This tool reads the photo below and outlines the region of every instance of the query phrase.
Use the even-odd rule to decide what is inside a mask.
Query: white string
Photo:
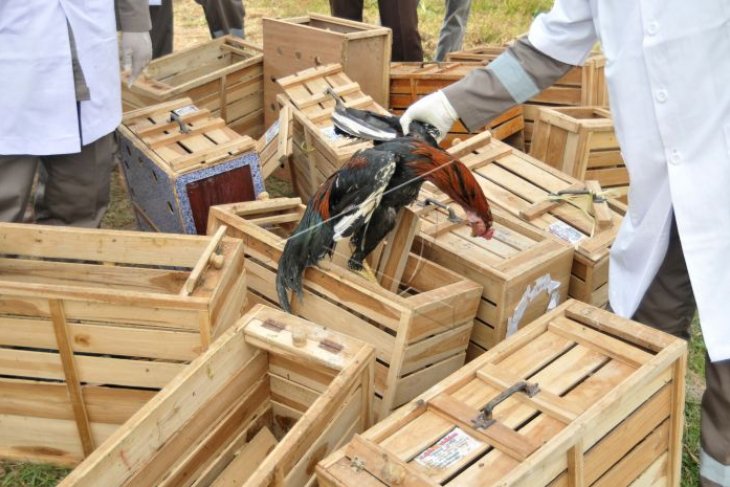
[[[383,193],[383,197],[393,191],[400,189],[418,179],[422,179],[426,176],[436,171],[443,169],[457,161],[455,157],[450,156],[452,160],[445,164],[435,168],[421,175],[415,177],[410,180],[398,185]],[[279,241],[279,243],[286,243],[291,239],[296,238],[310,231],[315,229],[324,224],[347,213],[349,210],[343,210],[343,211],[313,226],[299,232]]]

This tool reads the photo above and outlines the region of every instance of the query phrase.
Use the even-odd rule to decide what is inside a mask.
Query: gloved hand
[[[455,110],[443,92],[439,90],[422,98],[411,105],[402,116],[400,120],[404,133],[408,133],[411,120],[417,120],[428,123],[436,127],[440,133],[439,141],[445,137],[454,123],[459,117]]]
[[[127,82],[130,87],[150,61],[152,57],[152,45],[149,32],[122,32],[121,39],[122,61],[122,69],[130,72]]]

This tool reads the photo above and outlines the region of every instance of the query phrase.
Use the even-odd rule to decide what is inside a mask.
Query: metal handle
[[[436,200],[432,198],[427,198],[420,204],[423,206],[433,205],[445,210],[448,212],[448,221],[455,223],[461,223],[464,221],[457,216],[452,208],[447,205]]]
[[[478,429],[485,429],[492,425],[495,421],[492,417],[493,411],[499,404],[513,395],[514,393],[524,391],[528,397],[533,397],[540,391],[538,383],[529,383],[525,381],[522,381],[515,384],[501,393],[493,399],[481,410],[479,415],[474,419],[472,421],[473,426]]]
[[[186,123],[182,120],[181,116],[174,111],[171,111],[170,121],[173,122],[173,121],[178,123],[181,132],[184,133],[189,133],[190,129]]]

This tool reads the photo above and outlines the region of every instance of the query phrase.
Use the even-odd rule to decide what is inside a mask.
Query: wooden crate
[[[416,237],[413,252],[441,265],[484,286],[466,358],[470,361],[512,334],[520,327],[540,316],[565,300],[570,282],[573,253],[572,246],[510,215],[500,208],[492,207],[494,235],[491,240],[471,236],[471,229],[463,222],[451,222],[447,211],[434,205],[422,206],[421,202],[428,198],[450,206],[458,217],[463,218],[463,210],[433,185],[426,183],[419,194],[419,203],[411,205],[421,218],[420,231]]]
[[[127,87],[127,80],[122,78],[122,90],[123,108],[125,112],[185,97],[190,97],[197,106],[210,110],[213,115],[223,118],[228,126],[239,133],[256,138],[264,132],[264,108],[263,57],[262,48],[234,36],[224,36],[194,47],[153,60],[131,87]]]
[[[331,88],[342,97],[348,106],[388,115],[388,112],[362,91],[357,83],[353,82],[343,71],[341,65],[328,65],[306,70],[278,80],[278,84],[283,88],[284,94],[279,95],[278,102],[281,106],[289,104],[293,107],[293,120],[291,128],[292,154],[290,167],[292,183],[295,193],[306,202],[325,180],[347,162],[357,151],[372,147],[372,142],[335,134],[331,115],[334,110],[335,103],[332,97],[324,92],[327,88]]]
[[[607,109],[596,107],[573,107],[555,108],[541,107],[534,129],[530,155],[564,172],[582,180],[598,180],[604,190],[610,188],[625,198],[628,191],[629,176],[623,160],[615,133],[611,114]]]
[[[483,65],[474,62],[468,63],[461,62],[445,63],[401,62],[391,63],[390,72],[390,102],[389,107],[392,112],[399,115],[403,113],[409,106],[422,97],[444,88],[449,85],[461,79],[473,70]],[[490,130],[493,137],[519,147],[523,142],[524,119],[521,106],[515,106],[490,122],[483,130]],[[449,133],[441,143],[442,147],[450,147],[454,142],[468,137],[470,132],[461,122],[457,121]]]
[[[318,267],[307,269],[304,275],[304,299],[293,299],[293,312],[302,317],[360,339],[375,346],[378,361],[375,371],[376,417],[383,417],[463,365],[466,351],[481,293],[481,286],[413,253],[406,253],[401,279],[397,279],[395,292],[365,280],[334,261],[323,260]],[[243,239],[245,247],[249,297],[250,301],[278,305],[275,287],[275,273],[286,239],[299,221],[304,210],[298,198],[281,198],[270,200],[212,207],[209,231],[215,231],[218,225],[227,225],[229,235]]]
[[[370,96],[379,104],[386,107],[388,99],[388,73],[391,55],[392,32],[388,28],[327,16],[310,13],[306,16],[282,19],[263,18],[265,113],[267,127],[276,119],[279,107],[276,101],[276,95],[282,92],[276,82],[281,78],[306,69],[332,63],[337,63],[343,66],[345,73],[362,87],[363,92]]]
[[[372,347],[294,316],[260,305],[250,311],[203,355],[194,361],[101,447],[62,482],[61,486],[172,486],[191,485],[304,486],[314,484],[314,465],[327,454],[370,425],[374,355]]]
[[[572,299],[527,327],[431,389],[318,464],[317,470],[320,487],[392,485],[427,486],[618,486],[631,485],[676,486],[680,483],[687,346],[682,340]],[[497,397],[513,385],[526,383],[537,386],[538,392],[517,392],[500,403]],[[493,422],[487,421],[483,409],[493,410]]]
[[[626,210],[625,205],[616,200],[608,199],[608,225],[601,227],[594,218],[568,203],[559,204],[544,214],[534,217],[527,214],[538,204],[546,203],[550,192],[584,188],[585,184],[500,141],[492,140],[487,132],[475,136],[449,151],[457,157],[474,172],[489,201],[538,228],[553,234],[574,245],[575,251],[569,292],[569,296],[597,306],[604,306],[608,301],[608,273],[609,251]]]
[[[213,117],[209,110],[196,107],[189,97],[126,113],[118,130],[121,149],[122,167],[139,228],[149,230],[176,233],[206,233],[208,209],[211,205],[240,201],[253,200],[264,188],[255,141],[230,129],[221,118]],[[178,117],[178,121],[173,121],[171,117]]]
[[[599,53],[593,53],[586,60],[583,65],[573,68],[564,76],[551,86],[529,100],[524,106],[523,114],[524,118],[524,140],[525,150],[529,151],[535,124],[539,113],[539,106],[597,106],[604,107],[608,106],[608,93],[605,78],[605,57]],[[446,59],[452,62],[480,62],[486,65],[504,52],[507,46],[491,46],[487,45],[464,51],[449,53]]]
[[[214,237],[152,234],[137,232],[76,229],[32,225],[0,224],[0,405],[0,458],[70,465],[78,463],[163,387],[211,342],[241,316],[246,289],[242,242],[223,237],[223,231]]]

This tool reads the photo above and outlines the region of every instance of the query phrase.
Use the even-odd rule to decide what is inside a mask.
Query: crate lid
[[[205,166],[222,163],[247,152],[254,151],[256,143],[252,138],[239,134],[228,127],[223,119],[213,116],[209,110],[195,106],[190,98],[182,98],[129,112],[124,115],[120,131],[123,136],[128,138],[146,154],[155,159],[159,166],[171,173],[182,173]]]
[[[283,89],[286,102],[290,103],[296,110],[295,115],[304,118],[319,130],[328,143],[335,147],[356,146],[361,149],[364,141],[335,134],[331,117],[335,107],[335,99],[328,93],[330,90],[343,99],[346,106],[371,111],[385,115],[391,115],[386,110],[374,101],[370,96],[365,94],[358,83],[351,80],[345,73],[340,64],[329,64],[307,69],[286,77],[277,79],[277,84]]]
[[[551,252],[563,252],[565,248],[571,248],[569,243],[552,237],[547,233],[516,218],[500,207],[491,206],[494,234],[489,240],[471,235],[471,230],[466,221],[463,209],[431,183],[424,183],[416,203],[410,206],[421,218],[419,237],[426,246],[437,246],[447,250],[454,255],[454,262],[464,262],[481,269],[488,268],[506,276],[519,275],[525,271],[525,265],[531,261],[536,262],[544,258]]]
[[[572,447],[578,448],[581,463],[586,455],[586,468],[574,475],[585,475],[585,485],[589,485],[645,437],[667,446],[669,428],[681,425],[682,387],[685,365],[686,344],[683,340],[572,299],[545,315],[409,403],[320,464],[320,472],[337,480],[328,486],[369,485],[366,477],[375,477],[387,485],[401,485],[397,480],[409,477],[414,481],[403,485],[454,486],[499,485],[545,485],[566,480],[566,456]],[[591,446],[602,451],[592,452],[606,464],[598,468],[590,457]],[[600,441],[607,445],[594,447]]]
[[[586,184],[500,141],[492,139],[488,132],[483,132],[447,150],[458,158],[474,172],[489,201],[503,208],[513,215],[574,245],[577,253],[593,261],[597,261],[606,258],[617,233],[627,207],[617,200],[607,199],[606,221],[602,221],[568,202],[550,204],[550,194],[568,190],[581,190],[586,188]]]

